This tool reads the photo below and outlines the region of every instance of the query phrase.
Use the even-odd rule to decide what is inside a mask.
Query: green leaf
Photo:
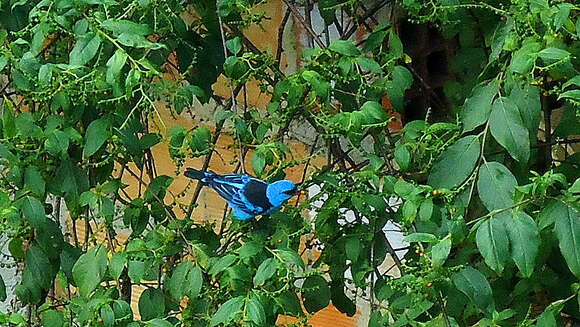
[[[514,199],[515,188],[517,185],[517,181],[509,169],[500,163],[496,162],[486,162],[479,168],[479,177],[477,183],[477,188],[480,198],[487,209],[491,211],[508,207],[514,203],[513,197]]]
[[[468,132],[485,123],[489,118],[491,112],[493,99],[498,93],[499,84],[497,80],[492,80],[486,85],[475,88],[471,97],[466,100],[461,114],[463,125],[463,131]]]
[[[157,318],[156,318],[147,322],[147,326],[156,327],[174,327],[174,325],[168,321],[163,319]],[[130,324],[126,327],[138,327],[142,325],[133,326],[129,326]]]
[[[175,95],[174,101],[176,113],[180,115],[185,107],[190,106],[194,104],[194,100],[196,99],[202,103],[206,102],[209,100],[204,91],[200,87],[193,85],[187,85],[180,88],[178,92]],[[199,127],[195,130],[205,129],[205,127]]]
[[[241,259],[249,258],[253,257],[264,249],[264,245],[261,243],[253,241],[251,241],[243,244],[239,249],[239,255]]]
[[[218,125],[222,123],[226,120],[230,118],[235,114],[233,111],[229,110],[216,110],[214,117],[217,126]]]
[[[53,269],[46,253],[36,242],[26,251],[25,267],[25,271],[29,273],[28,278],[26,273],[23,272],[23,276],[22,279],[24,283],[31,282],[35,285],[45,290],[50,290],[54,276],[52,273]],[[33,280],[26,280],[30,278]]]
[[[481,145],[477,136],[470,135],[462,138],[448,148],[442,153],[440,158],[434,165],[428,178],[428,183],[435,188],[444,188],[451,189],[461,184],[470,176],[474,169],[480,154],[480,149]]]
[[[436,266],[442,266],[445,262],[450,252],[452,244],[451,235],[452,234],[448,234],[444,239],[440,241],[436,244],[432,246],[431,251],[431,259],[432,263]]]
[[[107,267],[107,262],[106,247],[99,246],[90,250],[86,253],[80,256],[74,265],[72,270],[72,274],[75,282],[78,287],[81,296],[86,297],[101,283],[105,275]]]
[[[113,327],[115,323],[115,314],[113,310],[109,304],[104,304],[106,305],[101,306],[100,311],[101,318],[103,318],[103,324],[107,327]]]
[[[562,3],[557,6],[558,10],[558,11],[554,17],[554,30],[557,31],[561,28],[568,19],[571,9],[575,6],[570,3]]]
[[[121,33],[118,38],[118,42],[126,46],[137,48],[141,48],[157,50],[160,49],[165,48],[165,45],[163,44],[152,42],[143,36],[137,34],[127,33]],[[151,66],[150,69],[154,69]]]
[[[118,49],[110,59],[106,63],[107,68],[106,75],[106,82],[112,85],[118,82],[120,78],[120,73],[126,62],[128,56],[126,52],[122,49]]]
[[[67,154],[68,149],[69,145],[69,136],[65,132],[58,130],[54,130],[51,134],[50,133],[44,143],[45,148],[47,152],[53,156],[58,157]]]
[[[570,56],[570,52],[567,51],[562,49],[550,47],[550,48],[543,49],[543,50],[538,53],[538,56],[547,64],[551,64],[557,61],[562,60]]]
[[[262,304],[258,299],[254,296],[245,301],[245,311],[247,316],[249,320],[256,324],[256,325],[261,326],[265,325],[266,321],[266,315]]]
[[[580,102],[580,90],[576,90],[578,89],[574,90],[570,90],[559,94],[558,99],[565,98],[573,99],[575,100],[579,100]]]
[[[242,78],[249,68],[247,64],[239,59],[240,58],[233,56],[229,56],[225,61],[223,65],[226,76],[234,79],[238,79]]]
[[[146,271],[148,267],[147,267],[150,262],[145,261],[141,260],[129,260],[127,265],[128,271],[128,275],[130,279],[133,283],[140,283],[143,278],[144,278]]]
[[[109,271],[111,275],[115,280],[119,279],[119,278],[123,271],[127,263],[127,259],[125,254],[123,253],[115,253],[111,258],[109,261]]]
[[[340,4],[339,0],[319,0],[317,4],[318,4],[318,9],[321,17],[322,17],[326,26],[333,24],[337,7],[337,5],[341,5]]]
[[[404,222],[409,223],[413,222],[415,219],[417,214],[418,206],[414,201],[408,200],[403,203],[402,210],[401,210]]]
[[[510,63],[509,69],[515,72],[520,74],[524,74],[528,73],[533,66],[535,62],[537,57],[537,53],[540,49],[541,45],[532,38],[527,38],[523,43],[522,47],[515,52],[512,56],[511,65]]]
[[[62,233],[59,225],[51,219],[47,219],[43,226],[37,230],[36,241],[37,239],[38,244],[42,247],[49,259],[57,259],[59,256],[63,246],[64,241]]]
[[[488,282],[483,274],[477,270],[471,267],[466,267],[459,272],[453,275],[452,280],[457,289],[466,295],[470,300],[478,308],[488,316],[491,316],[495,308],[495,306],[492,294],[492,290]]]
[[[360,110],[364,115],[367,119],[366,120],[370,123],[380,123],[385,122],[389,118],[386,111],[378,102],[374,101],[367,101],[361,106]]]
[[[357,64],[358,64],[362,71],[369,71],[369,72],[378,74],[382,72],[382,67],[374,60],[370,58],[362,57],[357,57],[356,60]]]
[[[27,167],[24,174],[24,178],[25,184],[34,194],[39,196],[43,196],[45,191],[45,182],[39,170],[34,166],[32,165]]]
[[[498,273],[502,272],[509,257],[510,252],[509,249],[510,244],[509,243],[508,233],[504,223],[506,214],[500,214],[488,219],[481,224],[479,226],[476,233],[476,244],[486,263],[489,267]]]
[[[188,275],[187,275],[185,283],[183,285],[185,288],[185,294],[191,299],[196,298],[199,294],[202,288],[203,284],[203,277],[201,269],[198,265],[194,265],[189,271]]]
[[[494,101],[490,118],[490,129],[491,133],[501,146],[502,145],[514,159],[521,163],[526,163],[530,155],[530,147],[528,130],[524,126],[516,104],[511,99],[504,97],[500,97]]]
[[[63,327],[65,323],[64,317],[64,313],[60,311],[56,310],[47,310],[42,313],[42,323],[44,327]]]
[[[525,84],[523,87],[519,85],[514,86],[509,96],[509,97],[517,106],[524,125],[527,129],[531,139],[535,140],[538,131],[541,111],[541,105],[539,87],[528,84]]]
[[[29,137],[38,138],[44,136],[42,131],[39,126],[36,126],[35,119],[31,113],[27,112],[23,112],[16,116],[15,121],[16,129],[18,130],[19,134],[25,137]]]
[[[54,188],[58,194],[64,194],[65,199],[69,208],[76,208],[78,205],[78,199],[80,194],[89,189],[87,172],[77,166],[70,160],[61,160],[61,164],[57,170],[55,178],[48,184],[49,188]]]
[[[512,219],[505,219],[504,222],[505,222],[511,249],[511,256],[516,265],[524,277],[528,278],[532,275],[535,266],[535,262],[539,249],[540,241],[539,232],[535,222],[531,217],[524,212],[520,211],[516,211],[512,213]]]
[[[403,171],[405,171],[409,169],[411,158],[411,154],[407,146],[401,145],[396,147],[394,154],[395,158],[395,160],[399,166],[399,168]]]
[[[291,249],[277,249],[276,251],[278,254],[287,265],[292,264],[302,268],[303,270],[305,267],[304,262],[300,256],[297,252]]]
[[[38,80],[41,85],[44,86],[50,85],[52,79],[53,73],[53,65],[51,64],[46,64],[41,66],[38,72]]]
[[[562,210],[560,215],[555,217],[555,226],[554,231],[558,239],[560,250],[566,261],[571,272],[578,278],[580,278],[580,215],[578,209],[571,205],[566,205],[566,211]]]
[[[302,294],[304,306],[309,313],[314,313],[319,311],[328,306],[330,302],[331,293],[328,284],[324,278],[320,276],[311,276],[306,278],[302,286]]]
[[[212,146],[211,139],[211,134],[210,130],[204,127],[197,127],[193,132],[191,138],[191,147],[194,152],[202,152],[208,150]]]
[[[363,48],[363,52],[368,52],[373,51],[378,48],[382,45],[384,40],[388,33],[388,31],[384,29],[384,25],[382,28],[380,26],[374,30],[368,37]]]
[[[400,110],[404,110],[404,99],[405,91],[411,87],[413,83],[413,76],[409,70],[405,67],[399,65],[394,67],[391,76],[392,80],[387,84],[387,94],[391,102],[395,109]]]
[[[370,312],[368,327],[382,327],[386,325],[385,318],[384,318],[379,310],[375,310]]]
[[[165,306],[165,299],[163,293],[160,289],[152,288],[147,288],[140,296],[138,305],[140,314],[142,320],[150,320],[154,318],[160,318],[164,316]]]
[[[2,131],[5,138],[11,138],[16,136],[17,132],[15,123],[14,112],[14,104],[6,95],[3,99],[2,127]]]
[[[276,297],[274,299],[281,311],[281,313],[295,317],[299,317],[303,315],[303,312],[301,307],[300,302],[296,293],[292,291],[283,291]]]
[[[179,264],[175,269],[171,277],[167,281],[165,285],[169,293],[174,300],[180,301],[183,296],[187,296],[191,299],[196,298],[199,294],[203,285],[203,276],[200,268],[192,263],[190,260]]]
[[[333,305],[341,312],[345,314],[350,317],[354,316],[356,312],[356,306],[353,300],[348,297],[345,292],[346,285],[342,282],[336,281],[332,283],[330,288],[331,292],[331,300]]]
[[[31,196],[27,196],[21,201],[20,206],[22,210],[24,215],[32,227],[39,229],[43,227],[48,218],[45,213],[44,205],[36,198]]]
[[[98,34],[92,33],[87,33],[77,41],[74,47],[70,53],[69,61],[70,65],[79,65],[81,66],[87,64],[90,60],[94,58],[101,44],[101,40]]]
[[[236,315],[241,309],[245,302],[244,297],[239,296],[229,300],[222,304],[214,315],[211,319],[210,323],[210,327],[218,325],[222,323],[226,324],[234,319]]]
[[[268,258],[260,264],[253,279],[254,286],[260,286],[264,284],[264,282],[271,278],[277,270],[278,266],[278,261],[274,258]]]
[[[142,74],[140,70],[136,69],[131,69],[128,73],[125,82],[125,94],[128,96],[132,96],[133,94],[134,87],[138,84],[141,78]]]
[[[241,51],[243,48],[243,46],[241,38],[239,36],[232,39],[226,41],[226,46],[229,51],[234,55],[238,55]]]
[[[0,72],[5,68],[8,62],[7,58],[4,56],[0,56]]]
[[[434,209],[433,200],[430,198],[426,198],[423,202],[422,200],[419,210],[419,216],[420,220],[425,221],[429,221],[433,215]]]
[[[361,242],[359,238],[357,237],[348,237],[345,243],[345,246],[346,258],[352,261],[352,262],[356,262],[358,259],[360,255],[362,248]]]
[[[572,193],[576,194],[580,193],[580,178],[577,178],[573,184],[573,185],[569,187],[568,191]]]
[[[9,164],[10,163],[13,164],[17,164],[19,163],[19,159],[18,156],[14,155],[6,146],[0,143],[0,158],[3,158],[7,160]]]
[[[558,327],[557,322],[554,313],[551,311],[544,311],[537,319],[537,323],[536,321],[535,327]]]
[[[0,302],[2,302],[6,300],[7,299],[6,286],[4,281],[1,275],[0,276]]]
[[[570,79],[562,85],[562,89],[566,89],[568,87],[572,85],[579,86],[580,86],[580,75],[576,75],[576,76]],[[580,19],[579,20],[580,22]]]
[[[100,148],[109,138],[111,134],[110,129],[109,131],[110,123],[107,118],[101,118],[91,122],[87,128],[84,139],[85,139],[85,143],[83,151],[83,157],[87,158],[91,156],[97,152]]]
[[[491,44],[491,52],[489,58],[489,63],[496,61],[499,57],[505,42],[506,38],[510,33],[512,29],[513,25],[513,18],[508,16],[508,19],[503,22],[501,22],[497,26],[493,34]]]
[[[395,58],[399,58],[403,56],[403,45],[401,40],[397,34],[394,29],[390,29],[389,34],[388,44],[389,48],[389,56]]]
[[[223,271],[227,268],[234,264],[234,263],[237,259],[236,255],[229,254],[225,256],[220,258],[216,261],[214,263],[209,270],[209,274],[213,275],[217,275]]]
[[[107,19],[101,23],[101,27],[113,33],[117,36],[123,34],[123,33],[132,34],[143,36],[146,36],[152,33],[151,29],[148,25],[136,23],[132,21],[127,20],[111,19]]]
[[[425,242],[434,243],[438,241],[437,237],[435,235],[427,233],[413,233],[404,237],[404,241],[409,243],[420,242]]]
[[[153,181],[149,183],[145,195],[145,201],[152,202],[156,202],[155,196],[160,199],[164,199],[167,188],[171,185],[175,178],[166,175],[162,175],[156,177]]]
[[[255,151],[252,157],[252,169],[253,169],[256,176],[260,176],[263,174],[266,163],[266,158],[262,151]]]
[[[73,286],[78,286],[74,283],[74,279],[72,275],[72,270],[74,265],[78,259],[82,255],[82,251],[79,248],[75,247],[68,243],[64,241],[60,256],[59,254],[60,260],[60,266],[61,270],[65,275],[67,279]]]
[[[355,56],[359,56],[361,53],[359,49],[354,45],[352,41],[344,40],[338,40],[334,42],[328,47],[328,49],[343,55],[348,56],[354,57]]]

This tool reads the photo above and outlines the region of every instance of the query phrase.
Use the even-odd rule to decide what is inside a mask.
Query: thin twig
[[[299,185],[300,185],[304,182],[310,163],[316,148],[317,143],[319,138],[319,134],[317,134],[309,152],[309,155],[306,163],[304,167],[300,183]],[[299,203],[302,192],[299,192],[295,204],[296,207]]]
[[[241,37],[244,44],[250,51],[257,55],[263,55],[263,52],[250,40],[241,32],[237,26],[233,25],[228,25],[228,28],[236,34],[237,36]],[[269,67],[277,77],[284,77],[285,75],[280,69],[278,65],[273,65]],[[275,86],[277,80],[267,75],[264,77],[271,86]]]
[[[226,39],[222,21],[220,13],[217,13],[222,43],[224,58],[228,58],[226,43]],[[236,131],[236,138],[237,136],[239,146],[238,151],[239,158],[241,165],[242,169],[245,173],[245,166],[243,161],[244,159],[242,155],[242,144],[240,135]],[[231,100],[232,106],[234,113],[237,113],[237,106],[233,87],[230,87],[231,95]]]
[[[513,204],[507,207],[495,210],[494,210],[483,216],[474,219],[470,221],[466,222],[466,225],[471,225],[479,221],[484,219],[504,212],[510,210],[519,206],[524,205],[533,201],[533,199],[527,199]]]
[[[436,102],[437,106],[441,109],[445,109],[444,103],[433,89],[423,78],[410,64],[405,64],[405,66],[417,79],[422,84],[424,91],[425,89],[428,93],[432,94],[433,98]]]
[[[186,216],[186,218],[190,219],[194,209],[194,204],[196,203],[201,191],[203,184],[201,181],[198,181],[190,202]],[[224,125],[225,121],[221,121],[217,126],[212,138],[211,142],[214,146],[218,140]],[[203,164],[201,170],[205,172],[208,168],[213,155],[214,151],[210,151],[206,156]],[[229,98],[223,106],[224,108],[228,108],[228,110],[231,110],[232,98]],[[242,88],[242,85],[238,85],[234,90],[234,98],[239,93]]]
[[[292,12],[293,17],[301,24],[312,37],[319,47],[324,48],[325,48],[325,46],[321,39],[307,23],[304,18],[294,6],[287,0],[283,0],[283,1]]]
[[[390,0],[384,0],[365,12],[360,18],[359,21],[364,21],[370,17],[376,14],[376,12],[383,8],[385,6],[389,3],[390,3]],[[345,40],[349,38],[355,33],[358,28],[358,24],[354,23],[348,30],[341,38],[341,39]]]
[[[278,64],[279,69],[281,69],[279,65],[280,65],[281,57],[283,49],[283,40],[284,30],[287,23],[289,19],[291,12],[289,8],[286,9],[286,10],[280,26],[279,27],[278,31],[277,50],[275,58],[275,60]]]
[[[158,203],[162,205],[167,214],[173,218],[173,219],[177,219],[176,215],[175,214],[172,210],[169,210],[163,200],[162,200],[153,192],[149,192],[152,196]],[[126,169],[132,176],[138,180],[140,184],[141,184],[147,188],[148,184],[143,181],[139,176],[128,167],[126,167]]]
[[[544,115],[544,119],[545,143],[549,146],[545,150],[545,166],[546,170],[549,170],[552,164],[552,150],[551,146],[552,138],[551,109],[549,105],[547,97],[543,96],[541,100],[542,110]]]

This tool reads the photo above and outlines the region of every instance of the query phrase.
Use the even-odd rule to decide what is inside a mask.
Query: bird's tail
[[[198,180],[201,180],[207,176],[207,173],[193,168],[187,168],[184,174],[187,177]]]

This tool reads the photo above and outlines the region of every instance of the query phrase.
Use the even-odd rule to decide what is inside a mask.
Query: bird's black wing
[[[228,174],[223,175],[218,175],[212,176],[211,180],[208,181],[208,184],[219,194],[226,200],[231,201],[242,191],[247,181],[250,177],[246,175]]]
[[[255,216],[264,213],[272,207],[266,196],[266,189],[268,184],[260,180],[247,175],[231,174],[225,174],[223,175],[216,175],[209,177],[207,183],[235,209],[240,210]]]
[[[243,190],[243,194],[248,201],[254,206],[261,208],[264,213],[273,207],[269,200],[266,192],[268,184],[260,180],[253,178],[251,178],[246,184],[245,188]]]

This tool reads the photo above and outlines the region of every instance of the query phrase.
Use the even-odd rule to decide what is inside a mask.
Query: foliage
[[[394,118],[383,108],[386,101],[405,116],[407,91],[421,84],[397,32],[398,26],[385,22],[370,29],[361,45],[348,40],[355,30],[340,29],[340,40],[323,42],[316,34],[309,36],[319,47],[303,50],[304,66],[293,74],[280,71],[280,56],[259,51],[244,35],[244,28],[260,23],[265,17],[256,6],[266,1],[227,0],[161,1],[92,0],[14,1],[0,2],[0,76],[4,78],[0,152],[0,230],[5,237],[12,266],[22,267],[20,284],[12,291],[31,314],[26,318],[15,312],[0,313],[0,323],[18,326],[273,326],[280,315],[294,316],[301,322],[330,303],[349,316],[356,312],[355,296],[369,301],[373,309],[368,326],[493,326],[497,325],[554,326],[580,319],[580,238],[578,153],[555,158],[553,149],[572,143],[580,125],[580,24],[579,7],[571,3],[544,0],[450,1],[403,0],[395,4],[409,21],[437,26],[446,38],[457,43],[444,91],[449,106],[446,121],[418,120],[407,122],[400,133],[387,128]],[[169,190],[174,178],[157,174],[151,148],[164,141],[179,170],[187,158],[203,156],[208,164],[220,133],[232,133],[240,169],[244,156],[251,155],[252,171],[268,181],[284,177],[284,168],[310,162],[309,158],[295,158],[283,141],[293,123],[309,124],[317,135],[313,147],[327,153],[328,161],[301,184],[321,186],[321,193],[300,205],[290,203],[284,210],[250,223],[226,220],[221,226],[199,224],[191,219],[199,190],[188,205]],[[324,22],[337,28],[339,12],[368,28],[366,11],[377,10],[388,2],[320,0],[317,5]],[[165,128],[158,110],[163,100],[176,116],[192,114],[199,103],[220,103],[213,126]],[[253,82],[272,97],[265,111],[237,104],[236,95]],[[389,220],[401,227],[411,245],[401,261],[382,229]],[[212,88],[222,73],[232,85],[232,97],[223,100]],[[314,239],[324,245],[315,261],[303,262],[301,245],[313,249]],[[131,176],[141,183],[138,194],[128,194],[122,176]],[[138,316],[129,305],[134,285],[146,288],[138,300]],[[401,277],[393,278],[381,264],[391,257]],[[317,210],[312,222],[301,215],[306,208]],[[556,126],[550,117],[556,109],[564,115]],[[0,277],[0,302],[9,291]],[[129,240],[121,241],[118,230],[130,229]],[[76,225],[85,224],[86,235],[78,235]],[[71,224],[60,214],[65,205]]]

